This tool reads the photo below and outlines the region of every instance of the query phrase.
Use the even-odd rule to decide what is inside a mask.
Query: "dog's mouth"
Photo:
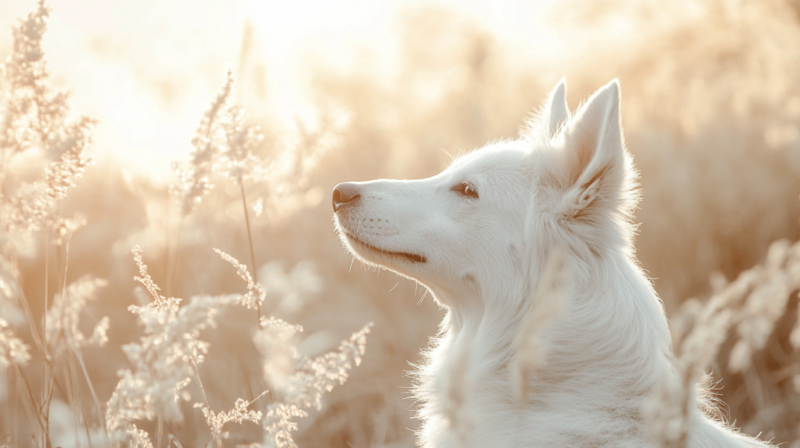
[[[381,254],[387,256],[401,258],[414,263],[426,263],[427,259],[425,256],[406,252],[397,252],[389,251],[376,247],[357,238],[347,231],[343,231],[343,234],[350,240],[370,250]]]

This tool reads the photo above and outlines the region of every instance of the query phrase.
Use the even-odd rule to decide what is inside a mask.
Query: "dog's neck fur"
[[[474,413],[488,413],[472,419],[475,427],[466,435],[481,434],[479,421],[488,423],[495,419],[537,421],[536,414],[558,415],[552,404],[584,413],[596,413],[601,421],[608,414],[636,414],[635,423],[644,400],[656,382],[669,370],[670,336],[662,305],[639,267],[622,250],[606,250],[588,262],[574,250],[567,257],[571,270],[569,298],[555,323],[544,334],[550,352],[543,367],[534,373],[529,389],[530,395],[521,400],[527,404],[521,413],[520,399],[513,394],[508,365],[514,355],[514,342],[531,302],[530,288],[497,292],[481,291],[479,287],[472,290],[472,294],[503,294],[507,296],[449,297],[448,291],[432,290],[437,299],[451,304],[435,344],[427,353],[428,364],[420,368],[417,397],[424,401],[419,413],[424,422],[420,437],[423,445],[444,446],[439,442],[452,435],[437,433],[444,425],[431,423],[451,418],[447,414],[450,383],[461,374],[464,387],[462,408]],[[554,437],[575,436],[576,430],[567,422],[560,428],[551,421],[545,430],[553,431]],[[467,344],[465,363],[454,363],[452,358],[459,350],[459,344]],[[493,303],[514,301],[515,306],[492,306]],[[642,431],[641,423],[638,428],[624,428],[625,431]],[[527,279],[519,285],[529,284],[535,279]]]

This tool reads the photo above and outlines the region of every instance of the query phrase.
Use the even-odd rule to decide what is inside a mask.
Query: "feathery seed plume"
[[[8,368],[12,364],[25,365],[30,359],[29,348],[18,338],[14,334],[11,330],[7,321],[0,317],[0,369]]]
[[[217,413],[213,412],[210,408],[202,403],[195,403],[193,408],[198,408],[202,411],[212,435],[212,439],[216,442],[218,447],[222,446],[222,440],[230,437],[227,432],[222,431],[222,427],[227,423],[232,422],[240,424],[245,421],[249,421],[258,424],[263,416],[261,411],[248,410],[247,407],[266,393],[265,392],[255,399],[249,402],[241,398],[237,399],[233,409]]]
[[[249,309],[260,309],[266,297],[266,292],[260,284],[254,281],[247,267],[236,259],[228,254],[218,249],[213,250],[224,260],[228,262],[237,269],[237,273],[246,283],[249,291],[246,293],[242,302],[242,305]]]
[[[173,187],[173,192],[179,196],[183,214],[188,215],[201,200],[204,195],[213,187],[210,180],[217,156],[221,150],[219,141],[220,127],[219,121],[231,99],[234,85],[232,70],[228,70],[226,74],[226,81],[204,114],[191,142],[194,149],[191,154],[190,161],[182,164],[174,163],[173,168],[179,179],[179,184]]]
[[[84,153],[91,143],[94,120],[83,116],[75,120],[70,119],[69,95],[63,92],[52,92],[48,86],[49,72],[42,47],[42,39],[47,27],[50,9],[40,0],[36,9],[12,28],[14,44],[12,52],[2,66],[2,72],[10,88],[0,96],[0,110],[2,118],[0,125],[0,172],[17,155],[32,149],[38,149],[46,159],[52,160],[45,169],[44,180],[19,185],[0,206],[0,229],[6,233],[16,231],[25,233],[38,229],[47,219],[52,218],[57,202],[63,198],[91,161]]]
[[[91,336],[87,337],[79,330],[80,316],[88,302],[97,299],[97,291],[108,285],[108,281],[85,276],[68,285],[63,298],[61,294],[56,294],[54,302],[47,314],[47,319],[50,324],[47,328],[46,340],[51,343],[55,343],[58,339],[58,335],[62,331],[68,343],[75,348],[80,348],[92,345],[103,346],[108,339],[106,334],[110,323],[108,316],[102,318],[95,327]]]
[[[273,318],[268,319],[264,318],[261,329],[254,339],[257,347],[264,357],[264,370],[271,385],[280,384],[274,394],[278,401],[269,404],[261,423],[272,442],[279,448],[297,448],[291,436],[291,432],[297,430],[297,423],[292,419],[306,417],[310,408],[321,409],[322,404],[321,400],[323,393],[331,391],[334,387],[345,383],[352,368],[360,364],[366,348],[366,337],[372,326],[371,322],[340,343],[338,349],[312,359],[303,356],[294,348],[282,349],[281,344],[288,341],[301,327]],[[283,359],[280,366],[271,365],[271,356],[275,355],[279,350]],[[284,360],[294,360],[294,370],[287,372]],[[276,373],[284,377],[276,377]]]
[[[150,293],[155,301],[143,306],[130,305],[129,310],[137,315],[144,328],[144,334],[138,342],[125,345],[123,349],[132,367],[118,371],[120,380],[107,404],[106,421],[107,430],[116,447],[133,442],[142,435],[131,423],[137,420],[152,420],[159,417],[168,422],[178,422],[184,419],[178,401],[191,399],[185,388],[197,374],[197,366],[203,362],[209,347],[208,343],[199,339],[201,331],[215,325],[215,319],[222,310],[233,305],[244,305],[245,297],[241,295],[195,296],[185,306],[179,307],[180,299],[160,296],[158,287],[152,280],[142,259],[142,251],[136,246],[132,250],[141,275],[135,277]]]

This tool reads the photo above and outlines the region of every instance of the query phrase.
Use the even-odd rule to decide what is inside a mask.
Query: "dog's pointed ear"
[[[566,99],[566,81],[564,77],[552,91],[549,97],[547,108],[548,126],[548,135],[553,137],[562,125],[563,125],[570,119],[570,114]]]
[[[583,219],[597,222],[599,215],[617,211],[627,215],[635,202],[635,194],[628,194],[633,192],[635,175],[630,158],[626,150],[621,126],[620,107],[620,83],[615,79],[592,95],[564,128],[564,147],[567,164],[567,190],[561,201],[560,210],[567,219]]]

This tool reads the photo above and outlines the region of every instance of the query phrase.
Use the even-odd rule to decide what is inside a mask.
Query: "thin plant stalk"
[[[195,360],[193,358],[191,361],[194,368],[195,375],[199,389],[200,389],[203,399],[203,401],[207,409],[210,409],[210,405],[203,385],[199,373],[199,369]],[[220,439],[215,436],[215,443],[217,446],[217,448],[222,448],[222,444]]]
[[[64,244],[64,264],[62,280],[61,303],[62,307],[61,318],[62,322],[58,323],[61,329],[56,337],[56,341],[53,342],[53,346],[57,347],[63,334],[63,324],[64,308],[67,302],[67,288],[68,260],[70,244],[70,238],[66,237]],[[55,383],[55,362],[50,370],[49,384],[46,383],[46,395],[41,407],[41,411],[44,418],[45,428],[49,434],[49,415],[50,405],[52,400]],[[47,448],[51,447],[48,436],[46,443]]]
[[[55,386],[55,365],[50,370],[50,376],[47,382],[44,400],[39,408],[39,412],[41,413],[44,423],[44,427],[47,434],[49,434],[50,427],[49,424],[49,414],[50,404],[53,394]],[[51,448],[49,437],[46,440],[46,447]]]
[[[8,376],[9,380],[8,384],[8,388],[10,400],[9,407],[10,412],[9,419],[11,425],[10,432],[12,446],[18,446],[17,423],[18,425],[18,382],[15,369],[8,369]]]
[[[38,351],[42,356],[44,376],[42,382],[43,387],[42,392],[44,394],[46,382],[45,378],[51,368],[54,371],[55,367],[47,354],[45,335],[40,335],[31,310],[27,298],[21,290],[17,290],[21,304],[26,316],[34,343]],[[18,365],[16,369],[15,381],[18,388],[20,383],[17,378],[23,378],[27,395],[24,395],[29,399],[31,410],[35,415],[38,424],[42,431],[45,435],[44,439],[49,447],[49,436],[46,431],[42,419],[41,410],[37,409],[29,383]],[[17,402],[16,392],[14,395],[14,419],[15,423],[14,434],[14,440],[18,441],[18,437],[16,434],[16,423],[18,418],[16,412]],[[24,401],[22,406],[25,407]]]
[[[256,267],[256,263],[255,259],[253,242],[249,220],[249,216],[244,186],[243,185],[243,179],[240,175],[239,180],[240,189],[244,213],[250,252],[253,274],[253,278],[257,280]],[[257,311],[258,323],[259,328],[261,328],[261,323],[262,317],[260,308],[260,304],[256,308]]]
[[[167,297],[175,297],[180,295],[179,287],[177,280],[180,267],[179,236],[180,233],[176,230],[183,228],[184,217],[182,214],[175,226],[171,226],[172,230],[169,240],[169,249],[167,263],[168,263],[167,278],[168,285],[167,288]]]
[[[30,384],[18,365],[14,364],[18,378],[22,378],[27,395],[24,395],[28,400],[30,407],[30,411],[34,413],[37,422],[41,430],[47,446],[51,445],[49,437],[49,433],[45,430],[45,425],[40,410],[37,409],[33,395],[31,391]]]
[[[239,370],[243,373],[244,378],[244,382],[246,389],[248,399],[252,400],[254,396],[252,389],[250,385],[250,376],[244,364],[242,357],[237,353],[237,362],[239,366]]]
[[[210,408],[210,405],[204,388],[199,374],[199,369],[195,360],[193,358],[191,361],[194,368],[195,374],[196,380],[197,378],[197,383],[203,397],[204,404],[208,407]]]
[[[75,360],[67,355],[67,362],[69,369],[69,379],[73,389],[72,393],[75,404],[75,408],[73,412],[73,420],[75,427],[75,436],[76,446],[79,448],[82,446],[80,442],[80,428],[82,425],[88,434],[88,422],[84,419],[82,410],[85,408],[83,402],[80,392],[80,380],[77,372]],[[77,421],[80,417],[81,421]]]
[[[243,184],[243,177],[239,176],[239,182],[246,225],[253,273],[253,278],[257,283],[256,265],[253,242],[249,220],[249,215],[246,198],[245,190]],[[262,315],[259,303],[256,308],[258,321],[258,327],[262,329]],[[272,390],[268,381],[266,387],[270,401],[274,401]]]
[[[179,260],[178,255],[179,233],[177,230],[182,228],[185,215],[179,214],[176,223],[171,213],[173,205],[173,198],[168,190],[166,193],[166,199],[164,219],[165,247],[166,281],[166,297],[176,297],[181,293],[176,290],[176,278]]]
[[[47,225],[43,225],[43,244],[45,259],[44,286],[44,309],[42,319],[42,336],[46,339],[43,339],[40,349],[45,360],[49,360],[46,337],[47,333],[47,312],[48,308],[49,260],[49,243],[48,238]],[[46,379],[49,375],[48,369],[56,366],[50,366],[49,362],[45,362],[43,368],[44,370],[42,378],[42,391],[46,391]]]
[[[106,446],[110,446],[110,442],[105,424],[102,420],[103,416],[102,408],[94,388],[90,379],[84,362],[80,350],[79,350],[71,346],[70,347],[82,371],[89,390],[93,399],[98,416],[100,425],[103,430],[104,440]]]
[[[93,448],[93,445],[91,439],[91,435],[89,426],[87,422],[89,421],[88,417],[86,414],[86,410],[84,407],[81,411],[82,416],[84,423],[84,427],[87,439],[87,441],[89,448]],[[110,446],[110,445],[106,439],[106,445],[104,446]]]
[[[170,198],[169,190],[167,188],[166,195],[166,199],[164,207],[164,231],[165,237],[164,254],[164,258],[166,269],[166,297],[172,297],[171,290],[171,264],[170,260],[171,242],[171,234],[169,226]]]
[[[163,426],[163,418],[159,415],[157,419],[157,424],[156,445],[155,443],[156,448],[160,448],[162,446]]]
[[[45,349],[45,344],[42,338],[39,334],[37,326],[34,323],[35,321],[31,310],[27,298],[21,290],[16,291],[19,295],[19,303],[21,304],[26,316],[34,343],[37,349],[42,356],[44,363],[49,366],[51,365],[51,360],[46,355]]]
[[[79,438],[79,427],[78,416],[80,415],[79,411],[82,407],[79,396],[75,379],[75,372],[73,363],[68,360],[67,365],[63,372],[64,388],[68,402],[69,402],[73,417],[72,421],[73,425],[73,435],[76,447],[81,448],[81,444]]]

